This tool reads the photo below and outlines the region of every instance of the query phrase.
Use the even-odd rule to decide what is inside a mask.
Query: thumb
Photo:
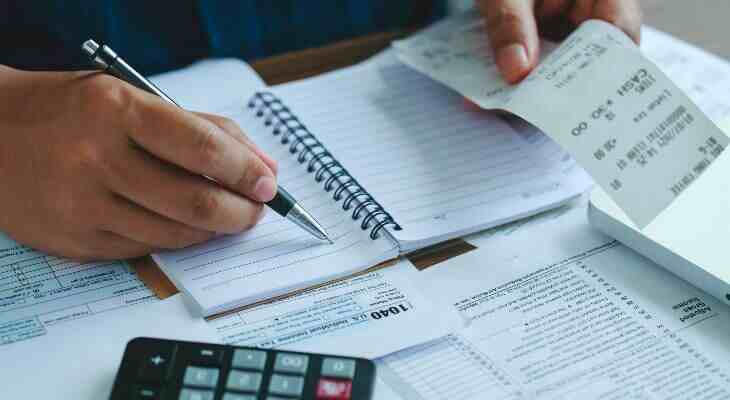
[[[539,44],[537,24],[534,12],[534,0],[479,0],[478,4],[480,11],[485,18],[490,44],[494,52],[497,66],[505,80],[510,83],[516,83],[527,75],[537,63],[539,56]]]

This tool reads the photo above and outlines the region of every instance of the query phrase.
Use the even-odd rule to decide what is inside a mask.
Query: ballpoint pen
[[[169,103],[179,106],[176,102],[143,76],[135,70],[120,57],[107,45],[101,45],[90,39],[82,43],[82,50],[91,60],[94,65],[104,71],[135,86],[158,96]],[[319,239],[333,243],[326,231],[316,219],[303,208],[297,202],[286,190],[279,186],[275,197],[265,204],[279,214],[302,228]]]

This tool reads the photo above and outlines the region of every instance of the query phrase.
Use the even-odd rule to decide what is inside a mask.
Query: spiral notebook
[[[234,119],[253,140],[279,161],[279,183],[290,192],[327,228],[335,243],[331,245],[317,240],[272,212],[248,233],[221,237],[186,249],[155,254],[154,258],[177,287],[192,297],[206,317],[357,273],[420,248],[518,219],[562,204],[586,190],[591,181],[558,146],[531,128],[508,122],[490,113],[468,110],[460,96],[395,61],[360,65],[313,78],[269,88],[217,111]]]

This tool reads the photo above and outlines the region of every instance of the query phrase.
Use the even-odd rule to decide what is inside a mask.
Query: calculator
[[[375,364],[367,359],[298,352],[148,338],[135,338],[128,343],[112,390],[111,400],[292,400],[296,399],[329,400],[365,400],[371,398],[375,376]]]

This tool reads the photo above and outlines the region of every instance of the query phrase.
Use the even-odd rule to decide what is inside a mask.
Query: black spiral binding
[[[392,225],[395,230],[402,230],[392,217],[327,150],[324,146],[284,104],[281,100],[271,93],[267,92],[257,92],[249,102],[248,107],[255,111],[255,115],[260,118],[264,118],[264,125],[272,127],[272,133],[276,136],[281,135],[281,145],[289,145],[290,154],[297,154],[297,161],[301,164],[307,163],[307,172],[313,173],[316,182],[324,182],[324,190],[328,192],[334,190],[333,197],[335,201],[343,200],[342,205],[343,210],[347,211],[354,207],[352,214],[352,220],[358,220],[362,217],[361,229],[365,230],[370,229],[370,238],[374,240],[379,237],[379,233],[386,225]]]

